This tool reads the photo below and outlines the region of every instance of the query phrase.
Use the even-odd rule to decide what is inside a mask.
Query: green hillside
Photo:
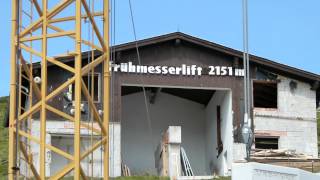
[[[3,177],[7,175],[7,161],[8,143],[8,132],[7,128],[4,128],[4,117],[6,112],[7,102],[7,97],[0,97],[0,177]]]

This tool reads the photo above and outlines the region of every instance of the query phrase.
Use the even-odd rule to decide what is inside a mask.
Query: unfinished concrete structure
[[[161,139],[163,132],[170,126],[181,126],[182,140],[181,145],[186,151],[195,175],[230,175],[233,162],[242,161],[245,156],[245,148],[241,138],[241,128],[243,121],[243,77],[234,71],[242,69],[242,52],[200,39],[181,33],[174,33],[138,41],[142,65],[155,65],[173,67],[178,67],[182,65],[196,65],[203,68],[201,75],[183,75],[121,72],[113,72],[111,84],[111,121],[110,128],[115,130],[110,132],[110,176],[121,176],[121,163],[126,164],[130,169],[132,174],[156,174],[154,152]],[[319,102],[320,93],[319,86],[320,76],[281,64],[259,57],[251,55],[250,60],[252,91],[252,120],[255,137],[253,148],[268,149],[291,149],[310,156],[316,159],[318,156],[317,137],[316,109]],[[47,119],[48,123],[47,142],[68,152],[73,150],[68,148],[68,141],[73,141],[67,137],[73,134],[73,126],[67,121],[48,111]],[[134,42],[115,46],[115,50],[112,61],[117,64],[132,62],[133,64],[139,65]],[[64,89],[64,93],[58,96],[51,102],[51,106],[72,115],[72,108],[73,86]],[[91,157],[84,162],[83,167],[88,167],[83,171],[88,171],[90,175],[99,177],[103,175],[101,162],[103,158],[101,154],[102,148],[98,148]],[[71,77],[69,73],[58,68],[52,64],[48,64],[48,92],[60,83]],[[48,150],[51,158],[47,160],[47,172],[54,174],[56,167],[68,163],[56,157]],[[232,73],[224,74],[220,73],[210,74],[211,66],[232,68]],[[102,66],[95,67],[94,84],[101,87]],[[95,93],[95,103],[97,110],[101,110],[102,88],[98,88]],[[81,130],[81,138],[100,137],[86,130]],[[34,133],[38,131],[39,118],[35,115],[33,119]],[[92,54],[85,52],[82,55],[84,67]],[[69,57],[65,56],[57,59],[69,65],[73,65]],[[82,117],[89,116],[86,112],[87,102],[82,101],[83,111]],[[143,87],[146,91],[148,108],[146,109]],[[71,100],[71,107],[64,96],[69,93]],[[34,77],[38,76],[37,64],[34,64]],[[93,54],[97,57],[102,54],[96,50]],[[32,152],[37,153],[37,147],[33,147]],[[36,155],[33,161],[38,161]]]

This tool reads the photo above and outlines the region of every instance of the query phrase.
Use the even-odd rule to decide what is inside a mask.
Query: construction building
[[[111,75],[109,141],[110,158],[109,165],[109,174],[114,177],[123,175],[123,167],[130,169],[130,175],[152,174],[157,175],[157,157],[156,150],[169,126],[177,126],[181,128],[181,145],[184,149],[195,176],[230,175],[232,163],[244,161],[246,157],[246,145],[242,142],[241,129],[243,125],[243,67],[242,52],[182,33],[178,32],[129,43],[114,46],[110,66]],[[272,61],[258,56],[250,55],[251,118],[252,128],[254,133],[252,150],[272,149],[277,150],[286,149],[297,154],[302,154],[310,160],[318,161],[318,147],[316,114],[320,98],[320,75],[315,74]],[[73,146],[74,124],[57,114],[47,112],[46,143],[58,148],[70,154],[74,152]],[[92,94],[98,112],[102,115],[103,83],[103,68],[101,64],[94,68],[94,74],[89,73],[83,76],[84,81],[89,89],[94,86]],[[94,153],[81,161],[82,169],[88,176],[103,177],[103,147],[95,149]],[[48,102],[50,106],[72,116],[74,112],[74,85],[69,85],[63,92]],[[49,94],[58,86],[72,77],[70,73],[54,64],[48,63],[47,90]],[[57,173],[59,168],[68,164],[70,160],[46,149],[46,177]],[[81,146],[84,150],[102,137],[98,134],[82,127],[80,132],[82,141]],[[99,50],[82,52],[82,65],[85,66],[92,57],[97,58],[102,54]],[[30,147],[35,167],[39,170],[39,144],[31,143]],[[33,116],[31,121],[32,134],[36,136],[40,133],[39,113]],[[83,120],[90,119],[91,114],[88,107],[88,101],[82,100],[81,105],[81,116]],[[71,67],[75,65],[73,56],[56,56],[57,60]],[[33,77],[41,78],[40,64],[33,63]],[[20,172],[28,176],[27,164],[21,163]],[[25,106],[30,103],[30,99],[23,98]],[[99,127],[98,123],[87,120],[95,127]],[[136,42],[141,56],[137,57]],[[24,85],[28,90],[28,82]]]

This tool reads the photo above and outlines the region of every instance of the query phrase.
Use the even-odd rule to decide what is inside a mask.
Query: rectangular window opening
[[[257,108],[275,108],[275,110],[278,106],[277,98],[278,96],[277,86],[277,82],[273,81],[261,81],[255,80],[257,81],[253,81],[253,99],[254,107]]]
[[[255,148],[258,149],[278,149],[279,147],[279,137],[255,137]]]

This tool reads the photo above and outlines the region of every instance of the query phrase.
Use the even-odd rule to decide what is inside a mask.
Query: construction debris
[[[294,150],[282,149],[277,150],[257,149],[253,149],[251,155],[251,157],[256,158],[261,157],[265,158],[268,157],[272,157],[285,158],[292,157],[304,159],[309,159],[313,157],[311,156],[309,156],[302,153],[298,153]]]
[[[122,176],[131,176],[131,174],[130,170],[128,166],[122,163],[121,165],[121,169],[122,173],[121,171]]]

